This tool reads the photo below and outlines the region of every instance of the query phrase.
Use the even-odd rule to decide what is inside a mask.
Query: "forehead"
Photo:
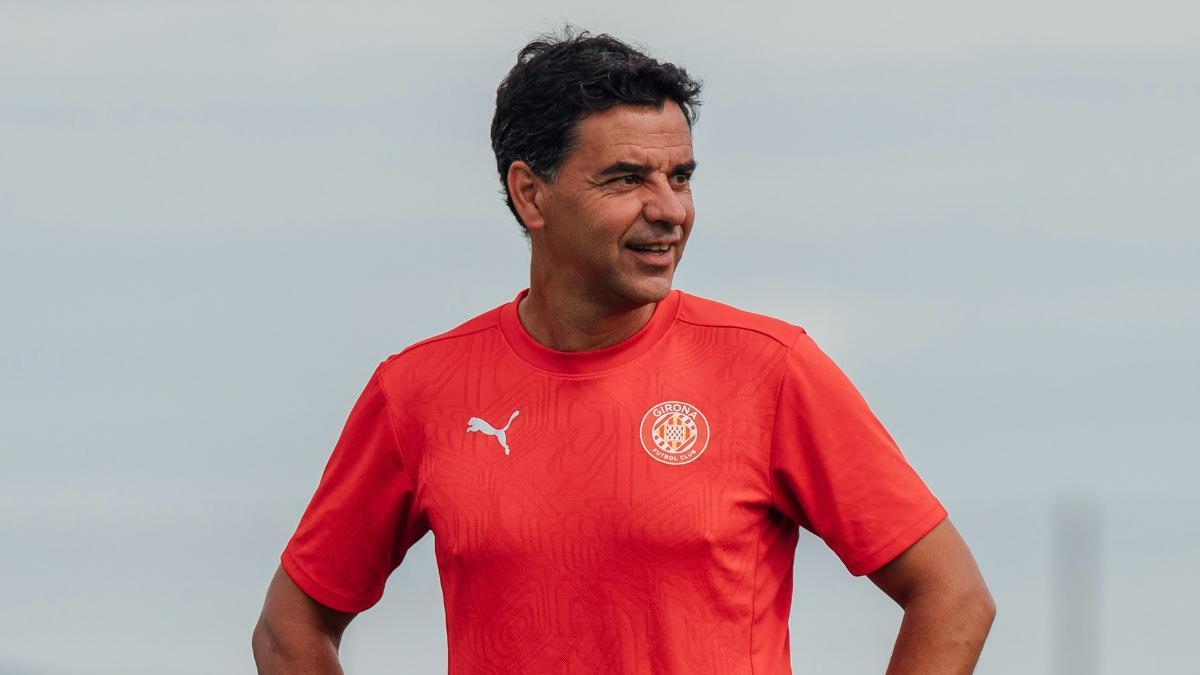
[[[575,131],[574,147],[563,165],[572,164],[579,168],[594,166],[606,166],[614,160],[626,160],[647,163],[676,163],[692,159],[692,147],[691,132],[685,116],[677,103],[667,100],[661,110],[654,106],[618,105],[603,111],[588,114],[579,121]]]

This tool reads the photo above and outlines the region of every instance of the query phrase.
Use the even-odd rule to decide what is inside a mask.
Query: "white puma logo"
[[[512,412],[507,424],[503,428],[499,429],[494,428],[490,423],[478,417],[471,417],[468,421],[467,432],[479,432],[496,437],[497,440],[502,447],[506,456],[511,453],[506,441],[506,432],[514,419],[519,415],[519,410]]]

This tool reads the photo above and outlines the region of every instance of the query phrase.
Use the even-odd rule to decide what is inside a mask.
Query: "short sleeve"
[[[378,368],[354,405],[330,457],[317,488],[295,532],[281,555],[282,566],[294,582],[310,597],[335,610],[354,613],[370,608],[381,598],[387,577],[401,563],[408,549],[428,531],[428,522],[416,507],[415,492],[396,437]]]
[[[772,498],[774,506],[788,518],[821,537],[854,576],[871,573],[899,555],[940,523],[948,513],[905,459],[897,445],[849,379],[807,334],[800,334],[788,353],[780,387],[771,451]]]

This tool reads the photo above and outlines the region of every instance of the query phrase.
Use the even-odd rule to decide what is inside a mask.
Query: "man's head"
[[[694,217],[689,184],[692,169],[691,126],[695,120],[700,85],[675,65],[659,62],[610,36],[583,33],[562,38],[542,38],[527,44],[498,90],[491,138],[509,207],[534,246],[534,264],[552,272],[555,281],[570,284],[608,303],[645,304],[666,295]],[[669,244],[665,254],[634,250],[649,244]]]

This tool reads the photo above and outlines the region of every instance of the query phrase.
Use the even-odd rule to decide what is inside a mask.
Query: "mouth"
[[[674,261],[675,242],[644,242],[626,244],[626,249],[632,252],[637,259],[646,264],[658,266],[671,265]]]

